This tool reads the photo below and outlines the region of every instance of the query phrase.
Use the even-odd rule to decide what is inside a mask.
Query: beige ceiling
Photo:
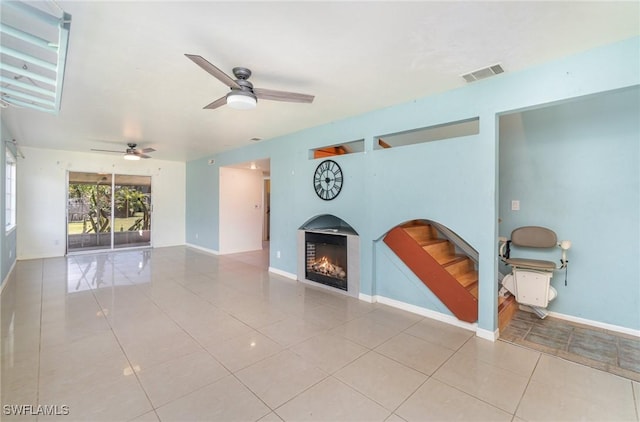
[[[258,137],[266,139],[459,87],[465,84],[460,74],[500,62],[508,73],[640,34],[639,2],[454,2],[214,2],[210,1],[190,2],[74,2],[57,0],[57,4],[73,16],[61,110],[58,115],[11,107],[2,109],[2,118],[20,145],[67,150],[123,149],[128,141],[155,148],[154,158],[184,161],[251,144],[250,138]],[[255,86],[316,95],[313,105],[260,101],[256,110],[241,111],[224,108],[203,111],[202,107],[227,93],[228,88],[186,58],[185,53],[201,55],[229,74],[234,66],[250,67],[254,74],[251,79]]]

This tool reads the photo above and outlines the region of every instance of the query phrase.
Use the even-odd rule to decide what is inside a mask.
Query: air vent
[[[478,80],[487,78],[504,72],[504,70],[500,64],[497,64],[473,71],[466,74],[461,75],[465,80],[467,82],[472,82]]]

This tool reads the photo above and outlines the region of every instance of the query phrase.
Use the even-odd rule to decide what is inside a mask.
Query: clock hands
[[[334,160],[326,160],[319,164],[314,175],[313,185],[316,193],[322,200],[330,200],[335,198],[340,192],[342,187],[343,179],[342,171],[339,165]]]

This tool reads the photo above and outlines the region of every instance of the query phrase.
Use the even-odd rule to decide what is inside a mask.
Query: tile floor
[[[501,420],[508,421],[559,420],[639,421],[640,383],[505,342],[490,342],[474,337],[474,333],[379,304],[370,304],[268,273],[265,252],[215,257],[184,247],[175,247],[24,261],[18,262],[1,296],[2,372],[1,388],[2,420],[18,420],[145,421],[350,421]],[[67,416],[48,416],[41,413],[68,411]],[[21,417],[10,416],[19,409],[29,414]]]

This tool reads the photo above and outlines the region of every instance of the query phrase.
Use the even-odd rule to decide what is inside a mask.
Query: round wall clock
[[[313,183],[315,191],[319,198],[326,200],[332,200],[340,193],[343,183],[343,174],[339,165],[334,160],[323,160],[318,166],[315,171]]]

